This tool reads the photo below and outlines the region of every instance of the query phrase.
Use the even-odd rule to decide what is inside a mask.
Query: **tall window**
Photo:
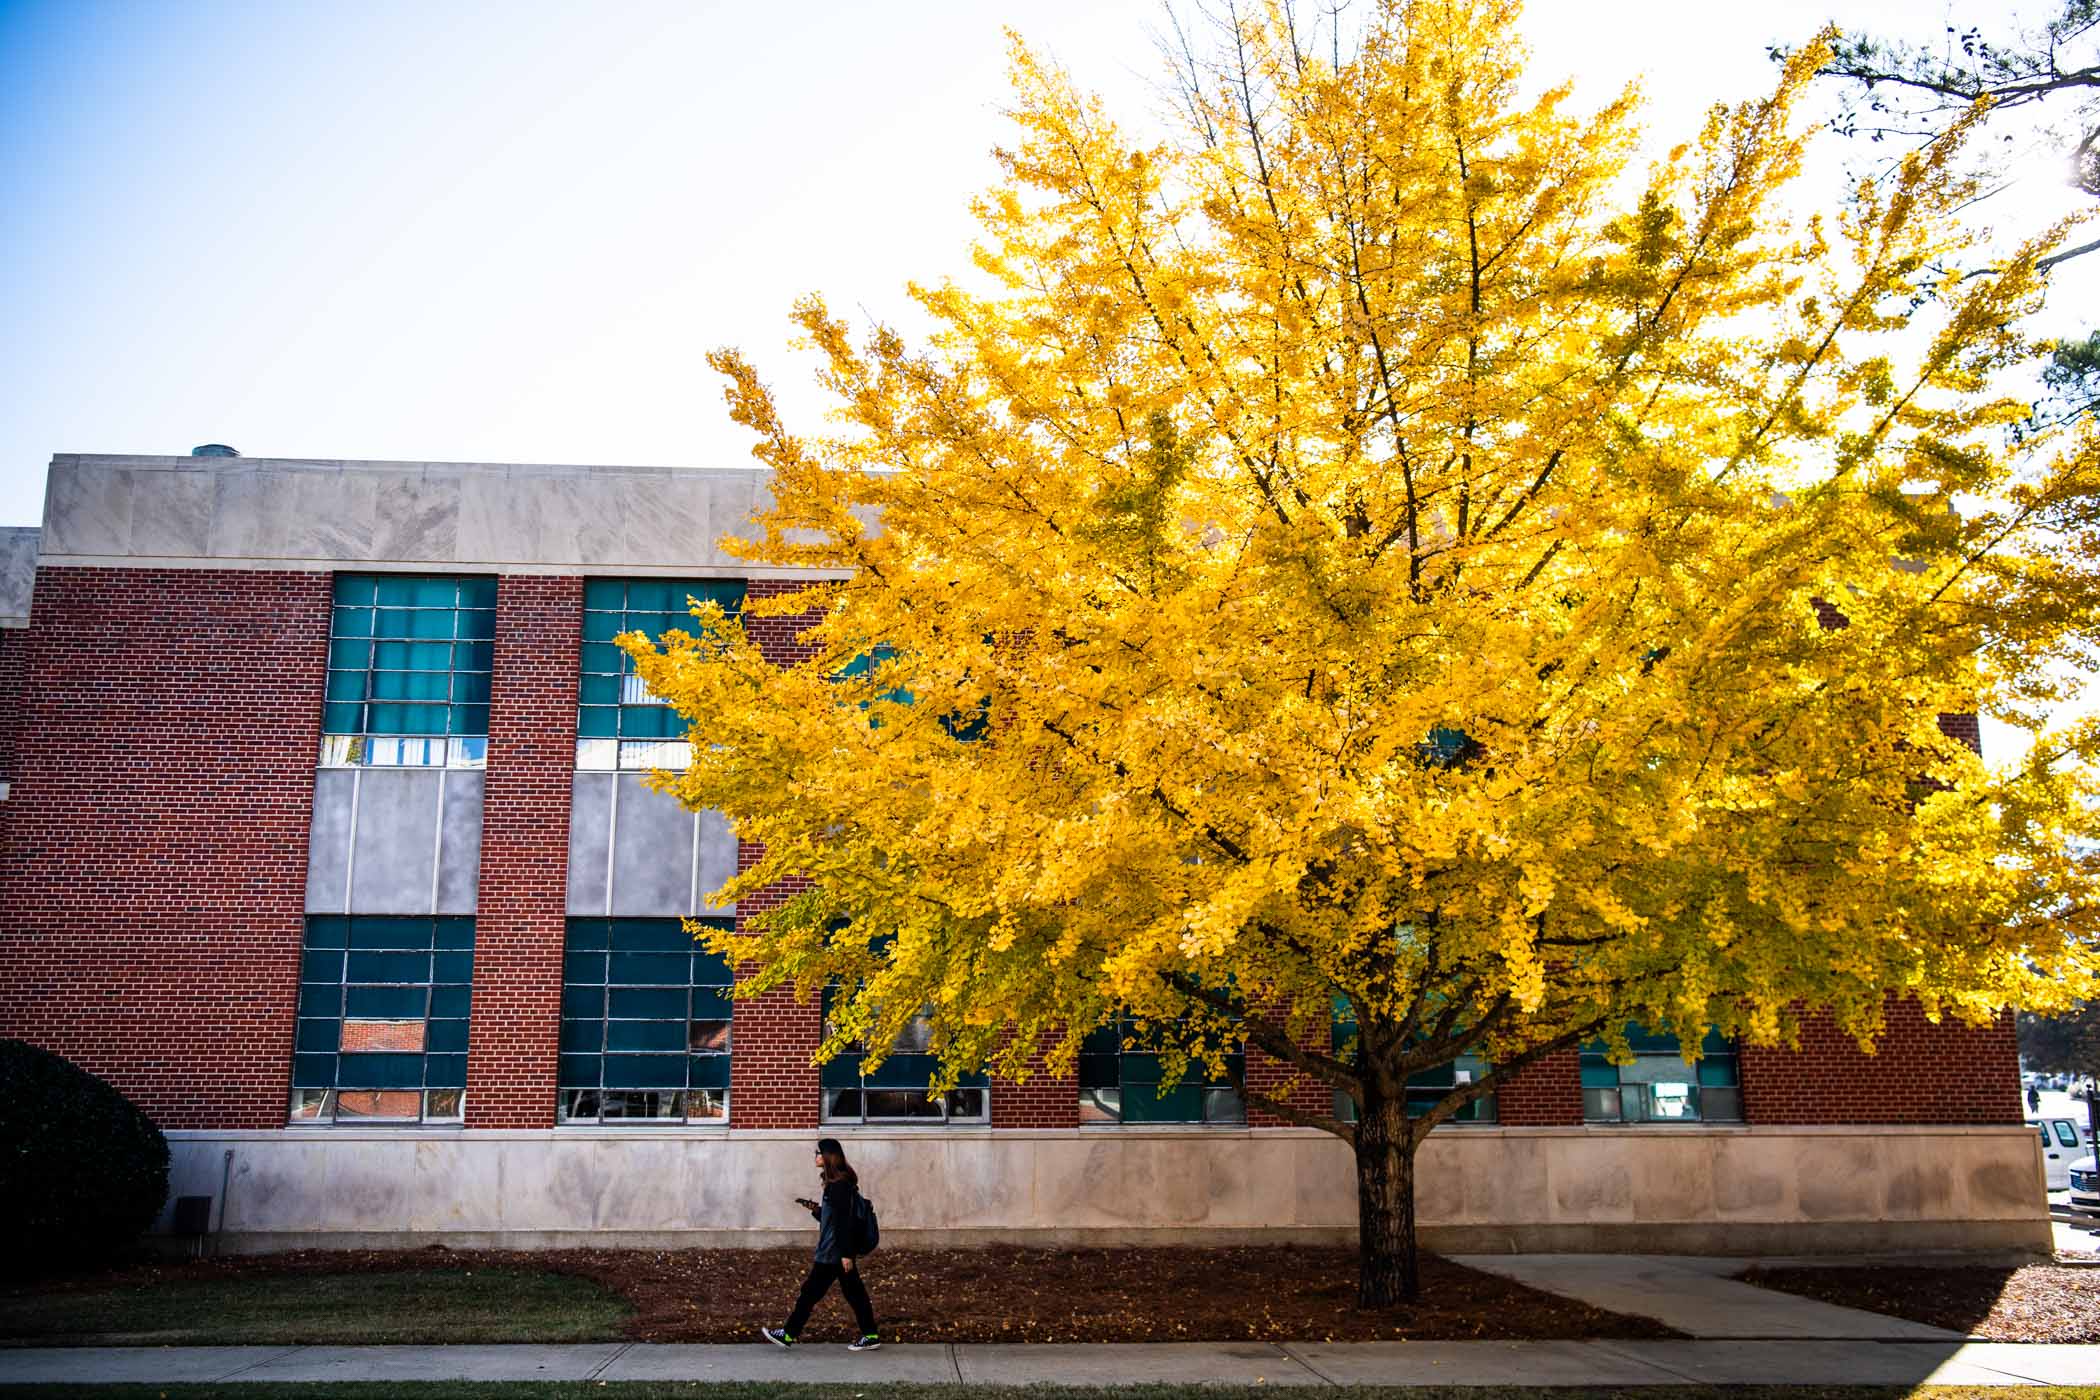
[[[1153,1022],[1141,1028],[1132,1018],[1120,1018],[1089,1033],[1082,1044],[1078,1065],[1081,1124],[1139,1123],[1243,1124],[1246,1120],[1245,1100],[1231,1082],[1231,1072],[1245,1073],[1243,1052],[1226,1056],[1227,1074],[1210,1078],[1201,1062],[1191,1062],[1180,1083],[1162,1093],[1163,1057],[1155,1051],[1172,1037],[1172,1027]]]
[[[490,577],[422,577],[402,575],[337,575],[335,583],[321,761],[324,766],[483,766],[486,757],[497,579]]]
[[[1601,1040],[1585,1047],[1580,1058],[1585,1121],[1610,1123],[1740,1121],[1742,1117],[1736,1045],[1709,1029],[1702,1044],[1702,1057],[1695,1067],[1682,1058],[1679,1039],[1671,1033],[1651,1033],[1629,1025],[1626,1038],[1636,1057],[1631,1065],[1610,1065]]]
[[[1462,1055],[1451,1061],[1410,1076],[1405,1087],[1405,1108],[1408,1118],[1422,1117],[1457,1086],[1475,1082],[1488,1073],[1488,1063],[1478,1056]],[[1337,1056],[1352,1064],[1357,1028],[1353,1010],[1347,1001],[1337,998],[1333,1013],[1330,1042]],[[1498,1116],[1495,1095],[1491,1092],[1468,1102],[1446,1122],[1456,1123],[1495,1123]],[[1342,1121],[1356,1122],[1358,1108],[1350,1095],[1337,1090],[1334,1096],[1335,1116]]]
[[[688,1123],[722,1125],[727,1123],[732,1014],[730,995],[733,977],[727,961],[697,945],[679,919],[582,918],[568,920],[559,1062],[559,1120],[564,1123]],[[727,921],[708,920],[709,926],[728,927]]]
[[[293,1123],[456,1122],[462,1119],[475,922],[468,917],[314,916],[306,924],[289,1118]]]
[[[982,1073],[964,1076],[955,1089],[939,1094],[928,1089],[938,1059],[931,1051],[931,1024],[923,1014],[910,1022],[882,1063],[871,1071],[863,1069],[864,1053],[858,1048],[841,1053],[821,1067],[822,1120],[827,1123],[905,1122],[988,1122],[988,1078]],[[827,988],[824,994],[826,1036],[831,1033],[830,1008],[835,991]]]
[[[742,580],[711,579],[686,581],[591,579],[585,585],[577,764],[581,770],[683,768],[690,758],[684,722],[670,706],[651,693],[613,637],[636,630],[657,644],[670,631],[699,632],[699,622],[690,614],[688,597],[717,602],[728,613],[740,611],[745,591]]]

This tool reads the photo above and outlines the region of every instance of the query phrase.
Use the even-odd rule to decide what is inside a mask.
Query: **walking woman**
[[[796,1198],[820,1223],[813,1263],[784,1328],[761,1328],[767,1340],[781,1347],[794,1346],[815,1305],[836,1281],[855,1317],[861,1335],[847,1347],[854,1352],[880,1348],[872,1305],[855,1261],[857,1176],[837,1139],[823,1138],[816,1143],[815,1161],[822,1184],[821,1201]]]

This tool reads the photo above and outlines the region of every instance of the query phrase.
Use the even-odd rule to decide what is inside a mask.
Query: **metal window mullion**
[[[621,784],[616,747],[616,764],[612,778],[612,788],[609,803],[608,846],[606,865],[605,916],[609,919],[613,916],[614,882],[618,833],[618,813]],[[608,966],[611,949],[611,938],[608,930]]]
[[[447,764],[440,766],[438,772],[433,850],[433,867],[430,885],[430,913],[433,919],[438,915],[439,893],[444,846],[443,842],[447,777],[449,769],[449,747],[450,737],[448,732]],[[436,953],[435,929],[433,924],[430,950],[433,958]],[[434,979],[434,961],[431,974]]]
[[[367,740],[362,755],[366,762],[370,762],[369,741],[371,728],[369,718],[369,709],[372,704],[375,685],[377,650],[380,640],[377,621],[380,611],[375,592],[372,614],[371,634],[368,643],[364,693],[358,724],[358,736]]]
[[[341,913],[347,918],[351,916],[355,869],[359,810],[361,802],[361,783],[362,765],[353,765],[351,769],[352,779],[351,809],[348,827],[348,846],[346,854],[346,870]],[[345,980],[347,980],[347,960],[350,938],[346,927],[345,940]]]
[[[613,1020],[610,1011],[610,994],[614,987],[610,980],[610,959],[613,954],[611,932],[609,926],[606,935],[606,975],[601,985],[602,989],[600,1021],[601,1035],[598,1057],[599,1071],[599,1103],[597,1121],[603,1123],[606,1119],[606,1096],[611,1090],[607,1082],[606,1058],[610,1053],[610,1027]]]

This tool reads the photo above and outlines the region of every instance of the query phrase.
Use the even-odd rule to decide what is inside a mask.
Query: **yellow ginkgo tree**
[[[1273,9],[1226,34],[1223,61],[1192,64],[1177,137],[1145,144],[1017,43],[1005,180],[980,200],[975,268],[913,293],[936,329],[920,344],[879,325],[860,335],[810,299],[796,311],[839,412],[826,436],[792,432],[744,357],[712,356],[773,480],[745,558],[828,580],[698,619],[659,650],[627,638],[648,685],[691,721],[693,764],[658,781],[765,849],[728,897],[804,875],[815,888],[708,941],[746,968],[741,990],[838,988],[824,1055],[861,1041],[875,1054],[924,1013],[943,1076],[1069,1068],[1087,1031],[1128,1018],[1170,1030],[1169,1071],[1218,1074],[1244,1042],[1354,1106],[1334,1118],[1250,1088],[1249,1104],[1350,1142],[1360,1183],[1363,1303],[1415,1294],[1414,1158],[1430,1130],[1543,1055],[1640,1026],[1782,1044],[1814,1013],[1871,1044],[1892,994],[1971,1022],[2088,993],[2095,931],[2093,728],[2047,724],[2094,632],[2100,443],[2092,428],[2023,434],[2016,384],[2052,238],[1991,255],[1962,224],[1961,129],[1820,216],[1799,172],[1809,123],[1795,113],[1824,49],[1804,46],[1768,98],[1722,109],[1652,168],[1632,169],[1634,97],[1579,115],[1565,87],[1526,96],[1514,5],[1502,0],[1381,0],[1349,46],[1311,42]],[[1997,772],[1940,730],[1938,715],[1980,710],[2034,734],[2033,756]],[[771,665],[743,624],[754,614],[804,617],[807,660]],[[1464,1054],[1490,1067],[1411,1119],[1406,1081]]]

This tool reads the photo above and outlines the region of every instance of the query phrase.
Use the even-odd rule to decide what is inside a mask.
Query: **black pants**
[[[817,1262],[813,1264],[801,1288],[793,1310],[784,1329],[790,1337],[799,1337],[813,1309],[836,1280],[863,1336],[876,1333],[876,1322],[867,1290],[858,1270],[844,1271],[838,1263]]]

